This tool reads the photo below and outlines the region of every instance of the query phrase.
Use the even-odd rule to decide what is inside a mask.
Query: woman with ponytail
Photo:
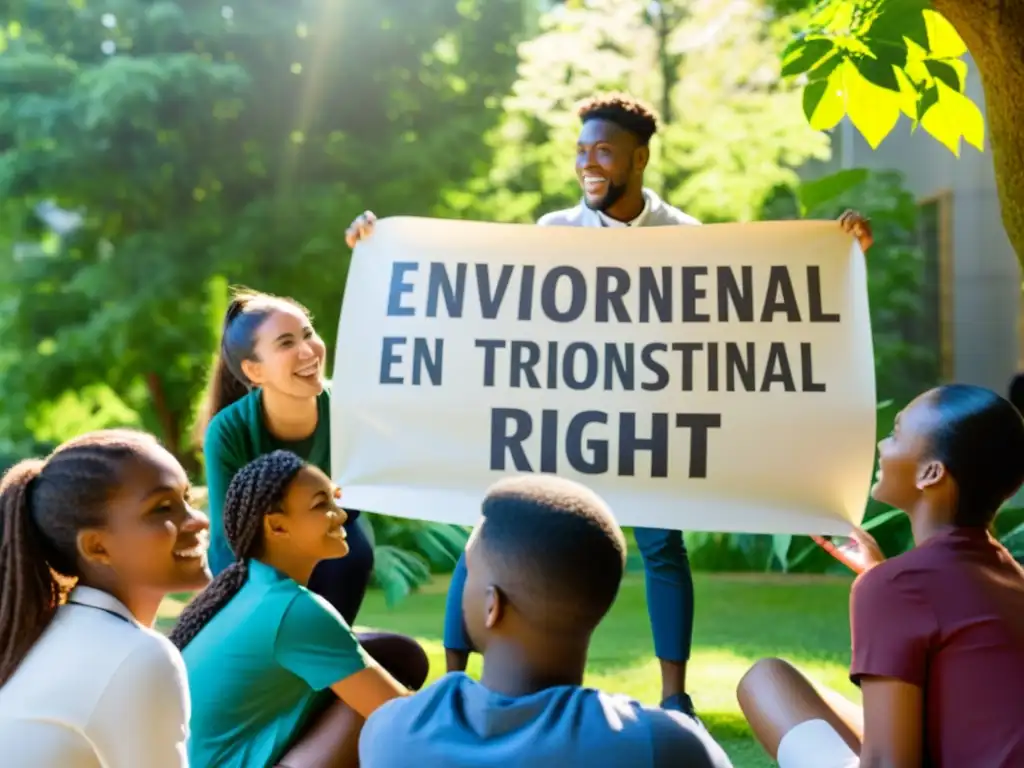
[[[427,674],[426,654],[413,640],[395,635],[355,635],[343,617],[329,603],[305,587],[319,561],[347,556],[346,513],[335,505],[337,491],[320,469],[283,450],[259,457],[236,474],[227,491],[223,509],[223,523],[228,542],[237,559],[186,607],[170,637],[184,655],[192,697],[194,727],[188,750],[192,768],[247,768],[357,765],[357,743],[363,720],[383,703],[422,686]]]
[[[241,289],[236,292],[226,312],[220,344],[194,434],[204,451],[211,523],[210,565],[215,576],[233,561],[224,533],[223,507],[226,490],[236,472],[251,461],[275,450],[288,450],[330,475],[330,393],[324,384],[325,345],[312,326],[307,310],[291,299]],[[318,565],[309,582],[310,589],[326,598],[350,625],[354,623],[373,569],[373,552],[369,540],[356,520],[360,512],[351,509],[345,527],[350,554],[343,559],[326,559]]]
[[[207,520],[189,505],[189,481],[179,462],[150,436],[124,429],[89,433],[59,446],[47,459],[23,461],[8,471],[0,483],[0,743],[4,768],[93,768],[185,768],[190,704],[181,655],[167,639],[152,629],[159,605],[168,592],[196,590],[210,581],[206,562]]]

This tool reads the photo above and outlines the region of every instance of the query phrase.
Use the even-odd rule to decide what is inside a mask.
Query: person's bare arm
[[[395,679],[388,671],[375,663],[361,670],[332,685],[331,689],[337,697],[365,719],[379,707],[394,698],[410,695],[410,691]]]
[[[864,734],[860,762],[861,768],[920,768],[923,758],[923,693],[920,687],[892,678],[863,676],[860,681],[863,698],[864,722]]]

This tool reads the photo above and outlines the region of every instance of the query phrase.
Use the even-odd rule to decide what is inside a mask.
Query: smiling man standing
[[[576,172],[582,191],[582,201],[575,207],[546,214],[536,222],[542,226],[608,227],[673,226],[700,225],[699,221],[667,203],[644,185],[644,173],[650,158],[649,142],[658,129],[655,115],[640,102],[618,93],[586,100],[578,109],[581,126],[576,152]],[[683,712],[696,719],[692,701],[686,690],[687,665],[691,651],[694,617],[694,593],[690,564],[681,531],[635,527],[635,537],[644,562],[648,608],[662,680],[662,708]],[[462,596],[467,574],[463,557],[457,564],[448,593],[444,632],[448,671],[465,671],[472,647],[463,623]],[[864,251],[871,245],[871,230],[865,218],[849,210],[839,220],[844,230],[858,238]],[[350,247],[371,233],[376,217],[368,210],[354,221],[345,234]]]
[[[589,99],[581,105],[578,112],[582,125],[577,144],[576,171],[583,193],[583,201],[573,208],[549,213],[540,218],[537,224],[548,226],[610,227],[648,226],[699,225],[697,220],[661,200],[652,190],[644,188],[644,173],[650,158],[649,142],[657,130],[657,122],[652,113],[640,103],[620,95]]]
[[[699,225],[697,220],[665,202],[653,191],[644,187],[644,173],[650,158],[649,142],[657,130],[657,119],[644,105],[621,94],[589,99],[580,105],[578,112],[582,125],[576,148],[576,171],[583,193],[582,201],[575,207],[546,214],[537,223],[544,226],[620,227]],[[662,707],[695,716],[693,704],[686,690],[686,672],[691,650],[694,616],[694,592],[690,566],[682,533],[663,529],[635,528],[634,534],[644,562],[648,605],[656,655],[660,662],[662,682]]]

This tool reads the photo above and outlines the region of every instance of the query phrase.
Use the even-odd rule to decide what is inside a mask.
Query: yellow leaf
[[[917,120],[917,113],[918,91],[904,72],[898,68],[895,70],[898,83],[899,81],[900,91],[898,97],[900,110],[908,117],[916,122]]]
[[[984,119],[979,109],[969,98],[940,82],[937,84],[938,98],[936,102],[925,114],[920,125],[959,158],[962,138],[980,151],[984,151]]]
[[[960,157],[960,132],[953,123],[949,120],[942,103],[935,103],[925,114],[920,123],[921,127],[952,152],[956,157]]]
[[[842,73],[845,67],[850,66],[849,62],[845,62],[833,70],[826,82],[813,83],[807,87],[807,91],[814,91],[819,88],[823,89],[812,113],[807,115],[810,126],[816,130],[823,131],[832,130],[846,113],[843,79]],[[805,113],[808,106],[805,100]]]
[[[926,25],[931,56],[935,58],[958,58],[968,51],[960,36],[950,22],[940,14],[927,8],[923,13]]]
[[[847,61],[843,68],[846,102],[846,111],[852,122],[872,148],[876,149],[897,124],[901,109],[902,95],[875,85],[863,78],[853,65]]]
[[[943,82],[938,82],[939,102],[947,110],[951,120],[966,141],[980,151],[984,151],[985,124],[983,115],[970,98],[947,86]]]

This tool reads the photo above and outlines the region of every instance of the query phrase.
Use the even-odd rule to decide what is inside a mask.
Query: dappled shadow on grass
[[[696,611],[694,649],[697,655],[704,649],[726,649],[744,660],[776,655],[805,661],[846,664],[849,656],[848,601],[850,580],[826,577],[782,576],[763,574],[716,575],[695,574]],[[603,675],[652,662],[654,654],[642,575],[629,575],[625,581],[615,605],[593,637],[588,667]],[[443,621],[448,579],[439,578],[392,609],[387,608],[380,590],[370,590],[360,612],[358,624],[411,635],[429,643],[443,643]],[[170,596],[161,609],[160,628],[171,627],[189,595],[184,593]]]
[[[849,652],[848,607],[849,580],[825,579],[817,581],[802,578],[792,583],[776,578],[758,580],[715,575],[697,574],[695,578],[696,609],[694,647],[695,653],[706,647],[727,648],[736,655],[752,659],[768,656],[780,656],[846,663]],[[607,670],[633,666],[654,656],[642,578],[632,576],[624,585],[615,607],[595,634],[591,655],[592,664]]]

